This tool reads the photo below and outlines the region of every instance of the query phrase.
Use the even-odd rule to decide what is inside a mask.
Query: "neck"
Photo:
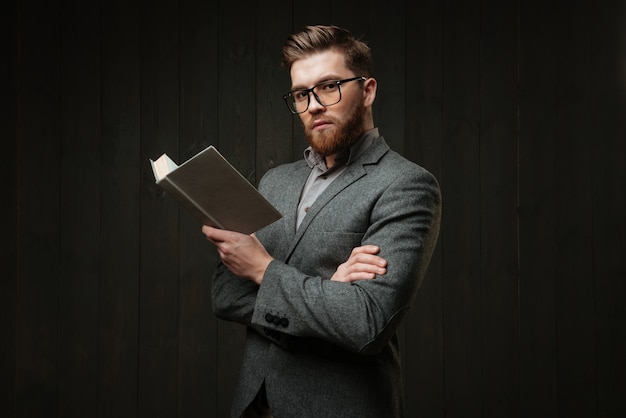
[[[332,168],[334,166],[337,156],[337,154],[332,154],[334,155],[325,156],[325,162],[328,169]]]

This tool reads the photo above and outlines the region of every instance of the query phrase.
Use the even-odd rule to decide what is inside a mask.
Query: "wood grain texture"
[[[400,330],[407,416],[441,417],[626,416],[626,383],[625,239],[626,35],[626,8],[621,1],[447,1],[293,2],[218,1],[215,6],[199,0],[140,2],[12,1],[4,17],[2,48],[9,61],[2,73],[8,81],[1,96],[3,149],[1,224],[6,249],[2,254],[2,327],[0,416],[169,417],[228,416],[239,372],[245,332],[242,327],[213,317],[209,284],[218,255],[202,235],[198,223],[155,185],[148,160],[166,153],[181,162],[212,143],[255,185],[271,167],[300,158],[306,144],[298,119],[289,113],[281,97],[290,87],[289,75],[279,66],[282,41],[306,24],[331,23],[346,26],[372,46],[379,89],[374,109],[375,121],[392,148],[435,173],[443,192],[443,221],[438,245],[415,303]]]

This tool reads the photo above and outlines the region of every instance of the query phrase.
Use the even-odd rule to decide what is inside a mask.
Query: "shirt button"
[[[305,207],[304,209],[305,213],[309,211],[310,207]]]

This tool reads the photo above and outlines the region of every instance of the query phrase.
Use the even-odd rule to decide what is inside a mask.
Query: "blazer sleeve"
[[[367,230],[361,234],[347,234],[343,231],[326,231],[321,248],[308,248],[308,251],[326,252],[328,260],[336,258],[336,253],[347,254],[355,245],[374,244],[381,248],[380,255],[388,261],[387,273],[372,280],[357,281],[351,284],[331,281],[326,277],[310,275],[287,263],[275,260],[270,263],[256,297],[251,320],[252,324],[276,330],[297,337],[319,339],[358,353],[371,354],[380,352],[395,333],[410,306],[421,283],[438,237],[441,212],[441,196],[437,181],[430,173],[420,167],[397,176],[380,191],[370,209]]]
[[[226,268],[220,261],[212,277],[212,308],[214,313],[218,318],[236,322],[246,325],[251,325],[252,316],[256,302],[256,299],[259,286],[252,281],[243,279],[235,275]]]

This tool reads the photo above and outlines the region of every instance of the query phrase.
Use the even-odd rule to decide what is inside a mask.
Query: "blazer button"
[[[281,318],[277,316],[273,316],[273,322],[275,325],[279,325],[281,321]]]
[[[280,325],[283,327],[287,328],[289,324],[289,320],[286,318],[281,318],[280,321]]]
[[[275,320],[275,316],[270,313],[267,313],[265,316],[265,320],[269,323],[273,323],[276,319]]]

